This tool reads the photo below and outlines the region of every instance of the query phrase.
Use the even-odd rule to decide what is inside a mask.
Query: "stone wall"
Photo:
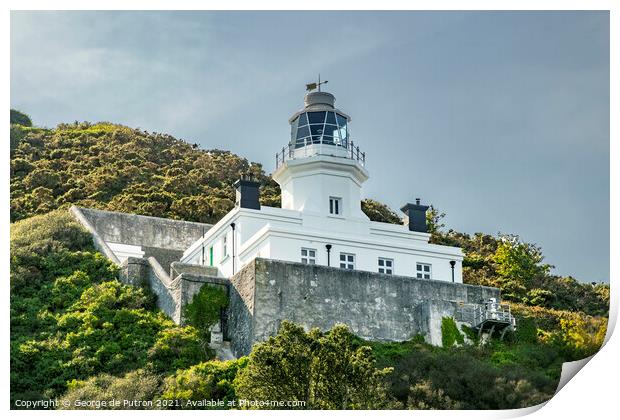
[[[231,285],[229,298],[230,300],[228,310],[228,336],[230,339],[232,353],[238,356],[249,354],[254,343],[254,305],[256,266],[256,260],[254,260],[233,276],[230,280]]]
[[[149,281],[149,274],[150,266],[147,260],[143,258],[130,257],[119,264],[120,270],[120,280],[124,283],[140,287],[147,286]]]
[[[180,324],[181,320],[182,303],[181,298],[181,280],[180,276],[172,280],[167,272],[161,266],[154,257],[149,257],[148,261],[150,268],[148,271],[148,285],[157,297],[157,306],[172,319],[175,323]]]
[[[94,240],[140,246],[145,253],[144,258],[154,256],[163,267],[167,268],[171,263],[180,259],[184,251],[213,226],[209,224],[192,222],[101,210],[72,206],[71,211],[82,224],[93,233]]]
[[[216,277],[218,271],[216,267],[213,267],[200,265],[184,263],[177,261],[170,264],[170,276],[175,277],[180,274],[189,274],[197,276]]]
[[[289,320],[300,324],[307,328],[318,327],[323,330],[327,330],[339,322],[347,324],[360,337],[376,340],[397,341],[407,340],[421,333],[432,344],[441,344],[441,317],[454,316],[458,303],[480,303],[491,298],[499,299],[499,289],[439,281],[426,280],[361,271],[347,271],[335,268],[263,259],[257,259],[232,278],[231,303],[229,310],[229,334],[231,338],[233,352],[237,355],[247,354],[255,341],[263,341],[276,333],[282,320]]]

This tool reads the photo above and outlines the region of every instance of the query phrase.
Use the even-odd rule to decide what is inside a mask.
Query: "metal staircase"
[[[491,336],[496,330],[501,333],[500,339],[503,339],[506,332],[516,330],[516,321],[510,310],[509,304],[498,304],[493,298],[488,301],[480,304],[472,304],[458,303],[456,317],[458,321],[467,323],[471,325],[473,329],[477,331],[479,339],[485,331]]]

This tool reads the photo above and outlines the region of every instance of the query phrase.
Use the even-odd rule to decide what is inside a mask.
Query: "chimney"
[[[416,198],[416,204],[408,203],[400,209],[405,213],[404,225],[408,226],[410,231],[421,232],[427,233],[426,212],[429,206],[421,205],[420,203],[420,199]]]
[[[260,205],[259,198],[260,196],[259,191],[260,183],[251,180],[246,178],[241,178],[234,183],[234,187],[236,188],[236,201],[235,205],[244,208],[260,210]]]

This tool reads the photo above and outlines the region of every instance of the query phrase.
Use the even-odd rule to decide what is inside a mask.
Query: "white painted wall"
[[[119,243],[109,242],[105,242],[120,262],[126,261],[129,257],[142,258],[145,254],[141,246],[131,245]]]
[[[366,221],[364,229],[359,221],[354,221],[352,229],[348,219],[334,219],[324,216],[324,225],[316,226],[319,217],[289,210],[267,207],[263,207],[259,210],[235,208],[208,232],[203,240],[199,240],[186,251],[181,261],[200,265],[203,245],[208,265],[208,248],[214,246],[214,264],[218,269],[219,276],[228,277],[233,274],[232,241],[233,231],[230,224],[235,222],[235,272],[257,257],[297,262],[301,262],[301,248],[317,249],[317,264],[327,265],[326,244],[331,244],[331,266],[338,267],[340,252],[356,254],[356,270],[378,272],[378,257],[384,257],[394,259],[394,274],[416,277],[416,262],[432,264],[432,279],[436,280],[451,281],[451,269],[449,261],[456,260],[455,273],[455,281],[462,283],[462,262],[463,254],[459,248],[428,244],[429,234],[409,231],[405,226]],[[222,254],[222,245],[224,234],[227,238],[228,258]]]
[[[368,221],[368,217],[362,212],[360,206],[362,185],[368,178],[368,173],[357,161],[348,158],[329,155],[316,155],[287,161],[273,174],[273,179],[280,184],[282,193],[282,208],[323,216],[329,215],[329,197],[337,197],[342,199],[342,210],[341,218]],[[333,145],[333,149],[343,149]]]

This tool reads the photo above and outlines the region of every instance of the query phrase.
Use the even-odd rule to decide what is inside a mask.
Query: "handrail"
[[[486,304],[459,304],[457,311],[457,320],[469,323],[472,327],[476,328],[488,321],[495,321],[509,324],[514,327],[516,325],[516,321],[510,310],[510,306],[506,304],[498,304],[490,307]]]
[[[276,170],[288,160],[292,160],[298,158],[308,157],[316,155],[325,155],[349,158],[358,162],[365,167],[366,159],[365,152],[360,151],[359,146],[356,146],[353,141],[348,141],[344,144],[337,144],[332,141],[325,141],[321,140],[317,142],[308,141],[302,147],[295,147],[295,145],[288,144],[282,148],[280,152],[276,153]]]

